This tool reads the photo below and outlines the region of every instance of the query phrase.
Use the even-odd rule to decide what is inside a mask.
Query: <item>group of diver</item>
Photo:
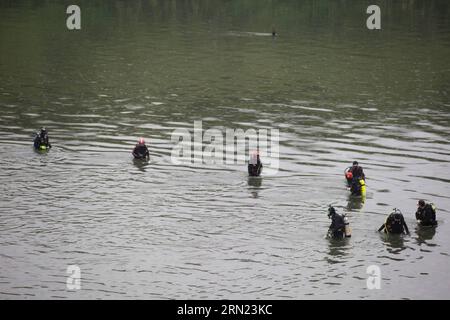
[[[344,170],[347,186],[353,196],[358,196],[365,197],[366,191],[365,182],[366,178],[363,169],[356,160],[351,166]],[[335,207],[329,206],[328,211],[328,217],[331,221],[327,236],[334,239],[342,239],[351,236],[351,231],[347,217],[337,213]],[[406,223],[403,215],[399,209],[395,208],[388,216],[377,232],[383,231],[390,234],[409,234],[409,230]],[[415,214],[416,219],[420,226],[428,226],[433,227],[437,226],[436,213],[436,209],[433,203],[427,203],[423,200],[418,200],[418,208]],[[255,151],[250,154],[250,158],[248,162],[248,175],[252,177],[257,177],[261,175],[263,167],[258,151]],[[38,150],[47,150],[51,148],[49,140],[48,132],[43,126],[36,134],[34,140],[34,148]],[[134,158],[140,160],[149,160],[150,154],[143,138],[140,137],[132,152]]]
[[[365,180],[366,178],[362,167],[358,165],[358,161],[354,161],[352,166],[345,170],[345,177],[347,181],[347,186],[353,196],[365,196]],[[338,214],[333,206],[328,207],[328,216],[332,221],[327,236],[334,239],[341,239],[351,236],[351,230],[346,216]],[[383,231],[388,234],[409,234],[409,230],[403,215],[399,209],[395,208],[388,216],[385,221],[378,230],[379,233]],[[436,213],[436,207],[431,203],[427,203],[423,200],[419,200],[417,204],[418,208],[415,214],[416,219],[420,226],[429,227],[433,227],[437,226]]]

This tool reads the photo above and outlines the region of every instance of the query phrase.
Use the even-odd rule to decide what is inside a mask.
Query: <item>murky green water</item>
[[[450,4],[446,1],[381,1],[382,31],[369,31],[365,26],[367,1],[81,1],[82,31],[67,31],[65,5],[55,1],[1,1],[0,6],[0,298],[151,298],[248,299],[355,298],[450,298],[450,228],[448,222],[450,199]],[[245,166],[178,166],[171,163],[171,133],[178,128],[193,129],[194,121],[203,120],[203,128],[280,129],[280,171],[276,174],[249,181]],[[329,222],[325,213],[329,203],[348,215],[354,233],[351,239],[337,244],[324,238]],[[348,198],[342,171],[356,158],[366,170],[368,195],[364,202]],[[412,235],[389,239],[375,232],[393,206],[403,210]],[[418,230],[414,217],[416,202],[422,197],[438,206],[439,227],[435,230]],[[48,154],[37,154],[32,147],[32,133],[44,124],[49,130],[53,147]],[[130,153],[139,135],[147,138],[152,159],[147,165],[133,162]],[[74,292],[66,289],[67,265],[80,266],[82,289]],[[382,273],[381,290],[366,289],[367,266],[379,265]],[[280,36],[270,37],[273,25]]]

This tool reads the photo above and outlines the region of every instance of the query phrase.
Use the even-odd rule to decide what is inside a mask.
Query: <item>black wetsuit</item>
[[[404,233],[409,234],[409,231],[403,216],[401,213],[397,212],[395,213],[391,213],[386,220],[386,222],[377,230],[382,232],[383,228],[385,232],[388,233],[396,234],[400,234]]]
[[[433,226],[437,225],[436,217],[436,213],[431,204],[427,204],[423,207],[419,207],[416,212],[416,219],[420,221],[420,225],[425,226]]]
[[[139,145],[136,145],[133,151],[133,156],[136,158],[141,159],[148,158],[149,156],[149,151],[146,145],[142,144],[143,145],[137,144]]]
[[[258,176],[261,174],[262,168],[263,167],[261,162],[258,156],[257,163],[255,164],[248,164],[248,174],[251,176]]]
[[[331,216],[332,222],[329,228],[329,234],[335,239],[341,239],[344,237],[345,233],[345,225],[344,218],[340,215],[336,213]]]

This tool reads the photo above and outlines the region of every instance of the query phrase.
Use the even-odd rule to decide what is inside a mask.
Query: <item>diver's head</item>
[[[423,200],[419,200],[418,203],[418,207],[423,208],[425,205],[425,201]]]
[[[138,143],[138,145],[145,145],[145,141],[144,138],[140,137],[142,138],[139,138]]]
[[[43,135],[47,134],[47,131],[45,127],[41,127],[40,131],[41,135]]]
[[[328,218],[330,218],[336,214],[336,211],[334,207],[330,206],[329,205],[328,212]]]
[[[256,151],[252,151],[250,154],[249,164],[256,165],[258,163],[259,157],[259,153],[256,149]]]
[[[357,161],[353,161],[353,166],[355,166],[353,167],[358,166],[358,162]]]

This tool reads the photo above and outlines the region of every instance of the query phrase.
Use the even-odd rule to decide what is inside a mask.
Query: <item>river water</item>
[[[446,1],[381,1],[382,29],[370,31],[365,26],[367,1],[114,1],[80,1],[82,30],[70,31],[66,29],[66,8],[61,2],[1,1],[0,10],[0,299],[132,299],[409,299],[450,298],[450,225],[448,216],[450,208],[450,4]],[[264,173],[260,179],[248,179],[245,165],[177,165],[172,162],[172,134],[177,128],[193,131],[194,121],[202,121],[202,128],[279,129],[279,171],[275,174]],[[349,198],[342,172],[355,158],[366,169],[368,194],[365,200]],[[338,243],[325,238],[329,222],[326,213],[329,203],[348,215],[353,237]],[[401,208],[412,235],[390,238],[376,232],[393,207]],[[419,198],[436,203],[439,226],[435,229],[418,229],[414,215]],[[41,125],[47,127],[53,147],[47,154],[33,151],[32,135]],[[140,135],[146,138],[152,156],[148,163],[133,162],[130,152]],[[81,270],[81,290],[67,290],[67,266],[76,264]],[[373,264],[381,269],[381,289],[368,290],[366,269]],[[270,36],[274,26],[279,36]]]

